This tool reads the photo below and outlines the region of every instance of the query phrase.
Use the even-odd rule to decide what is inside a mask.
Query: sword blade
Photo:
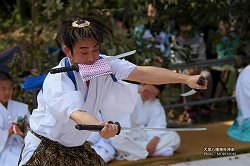
[[[134,51],[131,51],[120,54],[113,56],[107,58],[108,62],[109,61],[116,59],[122,58],[133,54],[137,51],[136,50],[132,50]]]
[[[206,128],[138,128],[134,127],[136,128],[131,128],[121,127],[121,130],[140,130],[153,131],[157,131],[155,130],[160,131],[204,131],[208,129]],[[98,131],[102,130],[104,126],[98,125],[81,125],[79,124],[75,126],[76,129],[81,130]]]
[[[138,130],[153,131],[204,131],[208,129],[206,128],[138,128],[136,127],[132,128],[128,128],[122,127],[121,130]]]
[[[192,95],[196,93],[197,91],[193,89],[185,93],[179,94],[184,97]]]
[[[66,67],[55,68],[51,69],[50,72],[52,74],[64,72],[70,71],[74,71],[74,70],[78,72],[79,70],[79,69],[78,65],[74,65]],[[109,57],[106,59],[109,61],[116,59],[122,58],[133,54],[137,51],[135,50],[127,52],[124,53]]]
[[[185,93],[179,94],[184,97],[189,96],[194,94],[198,91],[201,91],[198,89],[193,89]],[[199,81],[198,79],[197,84],[203,86],[205,83],[206,78],[204,76],[200,76]]]

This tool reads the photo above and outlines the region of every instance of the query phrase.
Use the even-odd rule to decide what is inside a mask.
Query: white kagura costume
[[[151,156],[169,156],[173,155],[174,151],[180,146],[180,138],[178,134],[174,131],[154,131],[134,130],[128,131],[130,130],[124,130],[118,136],[111,138],[111,143],[118,153],[116,159],[121,160],[132,160],[145,159],[148,155],[148,151],[147,153],[146,147],[152,138],[156,136],[161,139],[157,145],[155,152]],[[158,128],[166,128],[167,125],[165,111],[158,98],[148,101],[142,101],[140,94],[138,94],[137,103],[135,109],[130,116],[125,117],[121,122],[120,120],[121,126],[125,127]]]
[[[3,166],[17,166],[18,162],[24,142],[23,138],[19,135],[13,134],[8,138],[8,135],[9,131],[8,131],[12,126],[11,122],[16,122],[19,117],[25,118],[25,115],[28,119],[29,118],[30,114],[28,110],[28,105],[26,104],[11,100],[10,101],[9,99],[7,108],[5,107],[0,103],[0,165]]]
[[[118,80],[117,83],[113,81],[110,75],[106,75],[94,78],[90,80],[89,87],[84,83],[80,73],[74,72],[77,89],[72,80],[68,77],[67,73],[48,74],[43,84],[43,88],[39,93],[37,97],[38,103],[38,108],[34,110],[30,118],[30,127],[34,132],[51,140],[56,141],[67,147],[81,146],[86,141],[90,134],[90,131],[80,131],[75,128],[76,122],[70,119],[71,113],[78,110],[87,112],[95,116],[96,116],[99,110],[107,110],[102,113],[104,120],[111,120],[115,121],[126,114],[132,112],[135,105],[135,100],[136,98],[135,87],[127,83],[120,80],[126,79],[136,66],[133,64],[125,60],[116,59],[108,62],[112,69],[112,72]],[[30,158],[38,146],[41,140],[29,132],[28,133],[25,139],[25,147],[22,154],[22,161],[19,165],[26,163]],[[57,67],[65,67],[65,58],[63,58]]]

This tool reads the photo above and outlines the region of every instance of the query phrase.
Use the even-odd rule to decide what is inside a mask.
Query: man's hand
[[[149,156],[153,154],[156,149],[158,142],[159,144],[160,138],[159,137],[155,136],[148,144],[146,148],[149,154]]]
[[[109,138],[114,137],[118,132],[118,126],[115,124],[111,124],[107,122],[101,122],[100,126],[101,125],[105,127],[99,132],[99,134],[100,136],[106,139]]]
[[[207,89],[207,86],[208,82],[209,81],[205,80],[205,84],[202,86],[197,83],[200,77],[205,77],[201,75],[195,75],[193,76],[189,76],[189,78],[187,80],[186,84],[191,88],[195,89],[199,89],[204,90],[202,89]]]
[[[13,134],[20,135],[18,136],[24,137],[24,134],[20,129],[18,125],[19,124],[13,123],[11,128],[9,130],[9,137]]]

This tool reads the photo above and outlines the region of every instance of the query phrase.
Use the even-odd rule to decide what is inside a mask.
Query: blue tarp
[[[45,79],[47,75],[48,74],[44,74],[40,76],[33,76],[24,78],[24,82],[21,86],[24,90],[28,91],[34,89],[40,89],[42,86]]]

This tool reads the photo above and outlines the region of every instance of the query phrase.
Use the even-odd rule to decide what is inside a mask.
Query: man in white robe
[[[24,142],[23,138],[24,134],[20,129],[14,122],[17,122],[18,118],[23,118],[26,116],[28,120],[28,118],[30,114],[28,110],[28,105],[23,103],[12,100],[11,99],[13,88],[13,83],[10,77],[7,73],[0,72],[0,165],[3,166],[17,166],[22,147],[23,147]]]
[[[89,87],[82,80],[80,73],[74,73],[78,90],[73,89],[69,89],[69,84],[70,85],[74,85],[72,81],[67,75],[67,73],[57,74],[48,74],[42,87],[48,86],[52,86],[48,92],[46,88],[39,92],[37,99],[39,104],[40,102],[44,107],[34,110],[34,112],[40,112],[30,116],[30,125],[33,131],[42,135],[43,135],[68,147],[78,146],[85,142],[89,136],[91,132],[87,131],[82,131],[76,130],[74,126],[77,125],[69,117],[74,110],[83,110],[96,117],[100,109],[106,110],[103,114],[103,118],[105,121],[120,119],[118,118],[133,111],[135,103],[136,96],[134,92],[136,87],[130,86],[126,86],[129,84],[120,80],[127,77],[127,76],[136,65],[124,60],[114,60],[110,62],[110,64],[116,77],[119,81],[115,83],[109,75],[100,77],[90,80]],[[35,149],[39,146],[40,140],[35,138],[29,131],[25,140],[25,146],[30,145],[24,149],[23,154],[25,154],[22,159],[24,163],[31,157]],[[66,58],[64,58],[57,67],[63,67]],[[110,104],[112,101],[112,106],[110,109]],[[122,105],[122,109],[118,107]],[[59,112],[55,110],[62,110]],[[71,86],[70,88],[75,88]],[[68,104],[61,104],[66,103]]]
[[[172,131],[154,131],[134,130],[129,131],[122,131],[121,134],[111,139],[111,143],[117,151],[116,159],[123,160],[133,160],[144,159],[150,156],[169,156],[173,155],[174,151],[180,146],[180,137],[176,132]],[[122,126],[127,127],[166,128],[167,126],[166,120],[165,111],[163,107],[158,98],[156,98],[160,91],[153,85],[144,85],[139,88],[139,92],[136,106],[134,110],[130,116],[125,118],[120,122]]]
[[[30,130],[25,138],[25,145],[22,154],[22,158],[19,165],[31,165],[37,163],[44,166],[50,164],[59,165],[63,163],[66,165],[105,165],[104,161],[89,148],[89,144],[86,141],[90,134],[90,131],[80,131],[75,129],[75,125],[79,124],[96,125],[101,125],[105,127],[98,133],[104,138],[110,138],[115,136],[118,132],[118,126],[114,124],[110,124],[106,121],[112,120],[115,121],[125,114],[133,111],[136,101],[135,88],[120,80],[127,79],[133,81],[162,84],[169,83],[187,83],[191,88],[206,89],[207,83],[203,86],[200,86],[196,83],[200,76],[190,76],[179,74],[163,68],[147,67],[140,67],[124,60],[117,59],[109,61],[109,65],[112,69],[112,73],[118,81],[114,82],[110,75],[105,75],[91,79],[87,82],[83,82],[82,77],[79,72],[74,71],[75,84],[66,72],[54,74],[48,74],[44,80],[42,89],[37,96],[38,108],[33,111],[30,120]],[[67,60],[73,65],[81,64],[92,65],[99,60],[99,50],[104,34],[108,32],[107,27],[97,20],[87,17],[77,17],[66,21],[60,26],[59,34],[65,46],[64,51],[67,57],[61,60],[57,68],[64,67]],[[102,115],[105,121],[101,122],[96,119],[97,114],[99,110],[103,110]],[[112,103],[112,109],[109,107]],[[50,156],[53,152],[53,157]]]

